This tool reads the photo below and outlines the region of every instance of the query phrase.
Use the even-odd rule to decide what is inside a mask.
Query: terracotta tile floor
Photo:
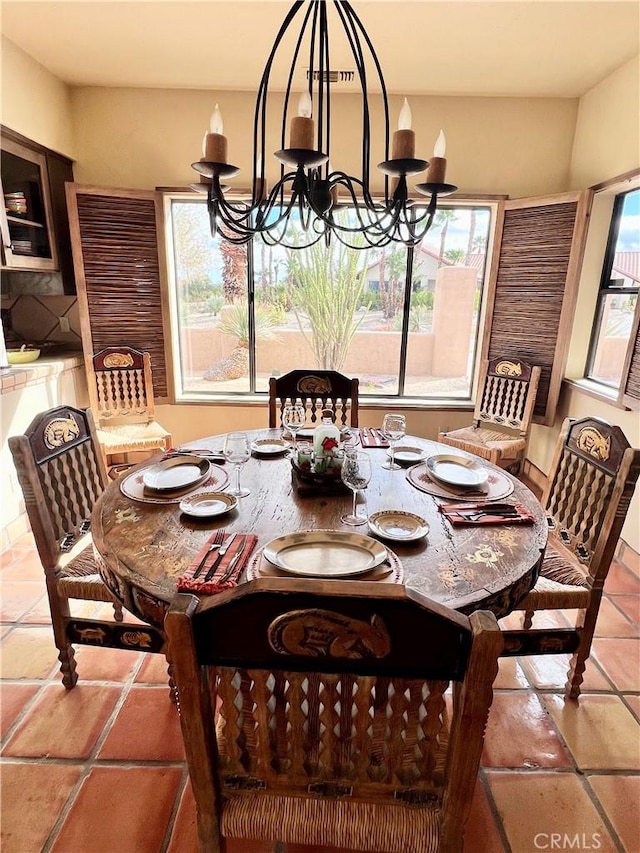
[[[194,811],[175,708],[169,700],[164,661],[158,656],[81,647],[76,651],[80,681],[72,692],[62,688],[50,629],[43,576],[30,535],[0,556],[1,617],[0,624],[1,848],[4,853],[189,853],[196,850]],[[566,660],[556,657],[502,660],[489,723],[481,772],[467,833],[465,853],[535,853],[542,849],[640,852],[640,579],[619,563],[612,569],[579,707],[563,702]],[[248,841],[231,844],[229,853],[274,853],[274,844]],[[287,853],[341,853],[313,847],[289,846]],[[78,612],[105,614],[104,606],[78,602]]]

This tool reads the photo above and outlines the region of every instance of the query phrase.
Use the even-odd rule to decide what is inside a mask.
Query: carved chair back
[[[351,378],[332,370],[295,370],[279,377],[271,377],[269,381],[269,427],[274,428],[280,426],[283,409],[286,405],[299,403],[305,405],[312,424],[320,423],[322,410],[327,408],[333,410],[336,426],[358,427],[358,395],[359,379]]]
[[[92,361],[93,382],[89,381],[89,388],[91,405],[99,426],[105,426],[132,423],[146,423],[154,418],[155,411],[150,356],[148,352],[143,352],[126,346],[112,347],[104,349],[94,355]]]
[[[97,440],[91,412],[67,406],[61,406],[40,414],[33,421],[23,435],[13,436],[8,440],[25,500],[26,508],[42,564],[45,569],[57,565],[62,554],[66,551],[89,530],[91,511],[108,482],[103,460]]]
[[[602,587],[616,548],[640,470],[640,451],[631,447],[621,429],[596,418],[586,418],[575,421],[565,420],[556,448],[555,455],[543,500],[549,518],[550,534],[557,542],[560,549],[566,549],[582,564],[588,568],[592,586]]]
[[[180,701],[183,734],[197,806],[202,849],[218,850],[220,827],[226,824],[225,836],[249,831],[275,809],[280,840],[294,842],[306,831],[309,843],[328,843],[320,812],[314,825],[299,826],[307,801],[340,800],[343,808],[355,810],[348,821],[356,835],[375,832],[369,824],[357,830],[358,804],[370,803],[387,808],[404,804],[423,808],[425,816],[438,812],[443,838],[460,840],[474,789],[502,639],[493,615],[478,612],[469,619],[401,588],[380,583],[303,581],[293,588],[280,580],[263,579],[200,605],[193,596],[177,595],[165,622]],[[447,728],[444,694],[452,680],[455,684],[451,728]],[[378,838],[369,849],[386,849],[383,837]],[[240,804],[237,798],[257,796],[249,805]],[[259,800],[262,790],[277,800]]]
[[[482,391],[478,395],[474,412],[474,425],[495,424],[519,431],[521,436],[527,436],[530,427],[540,375],[540,368],[532,366],[517,358],[503,357],[484,362],[479,379],[479,387]]]

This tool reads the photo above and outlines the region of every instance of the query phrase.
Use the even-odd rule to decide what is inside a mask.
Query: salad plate
[[[196,484],[203,481],[209,475],[211,464],[209,460],[203,457],[194,455],[181,455],[168,458],[146,469],[143,474],[143,483],[146,488],[158,491],[168,491],[182,489]]]
[[[290,448],[290,444],[286,440],[278,438],[263,438],[252,441],[250,446],[252,451],[257,454],[263,456],[275,456],[285,454]]]
[[[394,455],[394,459],[397,463],[407,465],[412,465],[422,461],[427,457],[427,452],[425,449],[413,446],[403,444],[395,445]],[[387,451],[387,456],[391,458],[391,447]]]
[[[180,510],[185,514],[194,518],[207,518],[222,515],[230,511],[236,507],[238,502],[238,498],[225,492],[211,491],[198,493],[186,498],[182,499],[179,505]]]
[[[375,534],[388,540],[409,542],[424,538],[428,534],[430,527],[426,520],[415,514],[399,510],[386,510],[372,513],[368,519],[369,529]]]

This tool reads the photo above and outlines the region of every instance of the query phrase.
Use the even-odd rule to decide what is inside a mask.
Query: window
[[[589,379],[617,390],[623,382],[630,340],[634,332],[634,324],[640,281],[640,188],[616,195],[614,205],[597,304],[596,317],[592,334],[586,374]]]
[[[455,206],[440,208],[425,241],[413,250],[394,244],[383,249],[347,248],[336,239],[297,251],[266,245],[259,237],[244,246],[235,246],[220,236],[211,239],[205,198],[171,195],[166,197],[172,301],[176,395],[179,400],[198,400],[268,392],[268,378],[302,366],[334,369],[360,379],[361,396],[469,400],[473,377],[491,212],[487,206]],[[348,208],[338,215],[349,217]]]

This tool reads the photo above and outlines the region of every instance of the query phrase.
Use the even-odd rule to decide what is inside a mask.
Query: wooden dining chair
[[[631,448],[621,429],[596,418],[565,419],[557,445],[543,500],[549,526],[549,540],[538,580],[533,588],[516,608],[525,611],[523,631],[505,631],[505,656],[571,653],[571,658],[565,691],[568,698],[578,698],[598,616],[604,586],[640,471],[640,450]],[[536,611],[578,609],[575,627],[564,629],[532,629],[532,619]]]
[[[519,473],[526,451],[527,443],[541,371],[539,367],[530,365],[517,358],[503,357],[483,362],[478,385],[479,391],[476,402],[472,426],[439,433],[438,441],[474,454],[514,473]]]
[[[313,370],[294,370],[280,377],[271,377],[269,381],[269,428],[280,427],[283,409],[286,405],[298,403],[306,406],[312,424],[320,423],[323,409],[330,409],[334,414],[335,423],[339,426],[358,427],[358,397],[359,379],[351,378],[332,370]]]
[[[172,435],[156,421],[150,354],[125,346],[110,346],[93,355],[89,390],[90,402],[97,425],[97,434],[108,472],[113,466],[113,457],[122,456],[127,460],[131,452],[166,450],[172,445]],[[127,467],[126,461],[124,466],[118,465],[117,470]]]
[[[462,839],[476,780],[502,640],[494,615],[481,611],[467,618],[401,586],[384,583],[304,580],[260,579],[204,601],[186,593],[175,596],[165,622],[180,702],[181,723],[192,787],[195,794],[200,850],[224,852],[226,839],[243,838],[337,847],[341,849],[395,853],[462,850]],[[444,697],[451,682],[453,695]]]
[[[155,629],[140,624],[124,624],[122,606],[102,580],[91,543],[90,528],[92,510],[108,481],[91,412],[67,406],[60,406],[37,415],[23,435],[10,436],[8,440],[24,497],[26,510],[45,577],[54,637],[61,666],[62,682],[67,689],[74,687],[78,679],[73,644],[81,644],[155,652],[164,651],[164,637]],[[70,598],[113,604],[116,622],[71,616],[69,603]]]

